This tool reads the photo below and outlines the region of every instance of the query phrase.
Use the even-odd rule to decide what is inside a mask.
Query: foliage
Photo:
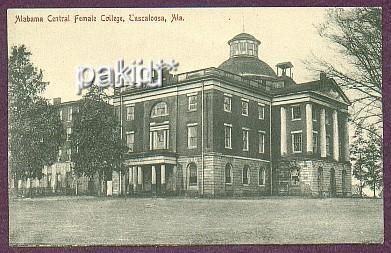
[[[335,79],[342,88],[351,92],[354,96],[353,102],[354,112],[352,116],[353,122],[357,126],[364,127],[369,130],[368,126],[382,127],[382,29],[381,8],[352,8],[348,9],[338,8],[333,8],[328,10],[327,15],[327,21],[319,27],[319,32],[320,36],[330,41],[336,52],[339,56],[329,60],[328,61],[315,55],[312,61],[307,62],[309,68],[313,70],[323,71],[329,76]],[[361,121],[365,121],[365,124],[358,125]],[[375,133],[381,136],[381,132],[376,131]]]
[[[71,158],[74,163],[74,173],[78,176],[86,176],[91,179],[96,175],[100,177],[110,178],[113,170],[122,170],[122,154],[128,150],[122,144],[119,124],[116,119],[112,106],[105,102],[100,91],[93,87],[88,92],[81,101],[79,108],[79,112],[75,113],[74,118],[73,132],[71,136],[72,150],[76,150],[74,151]]]
[[[354,142],[352,144],[351,154],[352,156],[351,160],[354,161],[353,166],[353,175],[361,182],[358,186],[360,191],[360,196],[363,197],[363,188],[367,185],[373,192],[374,198],[376,195],[376,191],[379,190],[381,191],[383,187],[383,167],[382,158],[383,154],[381,138],[378,137],[377,131],[373,126],[369,126],[369,131],[364,132],[362,127],[358,126],[356,130],[354,138]]]
[[[47,100],[43,99],[39,95],[49,83],[43,81],[43,77],[42,70],[38,70],[33,64],[30,59],[31,54],[23,44],[22,46],[12,46],[9,61],[9,105],[8,110],[9,114],[9,161],[11,172],[19,178],[37,177],[41,177],[43,165],[52,165],[57,157],[58,149],[64,140],[64,131],[58,114],[55,107],[49,104]]]

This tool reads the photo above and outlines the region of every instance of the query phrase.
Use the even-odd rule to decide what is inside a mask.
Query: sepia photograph
[[[383,165],[382,44],[382,7],[216,7],[205,8],[11,8],[7,10],[8,88],[8,171],[9,247],[128,246],[287,245],[384,244]]]

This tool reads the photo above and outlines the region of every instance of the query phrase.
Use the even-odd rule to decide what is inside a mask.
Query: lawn
[[[49,198],[23,199],[10,200],[10,245],[115,245],[188,244],[256,244],[363,243],[383,243],[383,200],[361,199],[312,199],[288,198],[242,199],[135,198],[55,197]]]

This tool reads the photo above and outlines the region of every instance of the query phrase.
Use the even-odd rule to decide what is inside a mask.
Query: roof
[[[253,36],[247,33],[241,33],[235,36],[230,40],[228,42],[229,45],[232,41],[239,40],[251,40],[256,41],[259,45],[260,43],[260,41],[258,40]]]
[[[351,103],[348,98],[337,84],[334,79],[330,78],[326,78],[325,80],[317,80],[303,83],[299,84],[293,84],[280,89],[274,89],[270,91],[273,95],[286,95],[291,93],[295,93],[305,91],[310,91],[317,92],[317,91],[323,94],[332,94],[327,90],[333,90],[345,103],[350,104],[352,104]]]
[[[222,63],[218,68],[232,73],[241,75],[245,74],[260,75],[275,77],[276,77],[276,74],[272,68],[266,63],[259,59],[255,57],[251,57],[242,55],[244,56],[240,56],[232,57]]]

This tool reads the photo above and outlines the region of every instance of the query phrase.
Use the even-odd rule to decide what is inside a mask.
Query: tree
[[[382,148],[382,143],[379,137],[378,139],[376,134],[377,130],[372,126],[370,126],[368,132],[368,136],[365,153],[365,165],[367,169],[367,173],[365,175],[365,180],[367,184],[373,192],[373,196],[376,197],[376,191],[379,190],[381,191],[383,187],[383,164],[382,159],[383,155]]]
[[[127,151],[121,140],[120,129],[119,124],[114,114],[114,109],[104,101],[103,96],[96,87],[92,87],[84,97],[80,105],[79,112],[75,114],[75,118],[71,140],[72,150],[76,151],[71,158],[74,163],[74,172],[77,177],[84,176],[88,177],[91,183],[94,176],[98,176],[100,182],[110,179],[112,174],[113,170],[122,171],[122,154]]]
[[[362,127],[358,126],[360,127],[356,127],[356,131],[354,137],[354,141],[352,144],[351,154],[352,156],[351,160],[354,161],[353,168],[353,174],[360,182],[358,186],[360,193],[360,197],[363,197],[363,188],[367,185],[373,192],[373,196],[376,197],[376,191],[378,190],[382,191],[383,183],[383,174],[382,167],[383,169],[382,157],[383,153],[382,144],[381,140],[376,132],[377,130],[372,126],[368,126],[369,131],[364,132]]]
[[[316,56],[310,61],[306,61],[309,69],[325,72],[329,76],[335,79],[340,86],[354,95],[352,122],[357,126],[366,128],[366,130],[370,130],[369,126],[376,126],[381,129],[383,123],[382,116],[382,29],[381,8],[354,8],[350,9],[336,8],[328,9],[327,16],[327,21],[318,28],[320,36],[330,41],[339,57],[335,57],[329,60]],[[377,131],[375,133],[381,137],[381,133]],[[365,120],[365,124],[358,124]]]
[[[365,154],[364,151],[365,150],[364,146],[366,142],[365,141],[362,127],[357,127],[355,131],[354,137],[354,140],[351,146],[351,161],[353,161],[353,175],[358,181],[359,179],[359,183],[357,186],[359,191],[359,195],[362,199],[363,195],[363,190],[365,186],[365,179],[364,168],[365,160],[363,156]]]
[[[50,165],[55,162],[59,146],[63,143],[65,134],[59,116],[54,107],[39,95],[46,87],[48,83],[43,81],[43,77],[42,70],[38,70],[30,60],[31,53],[23,46],[12,46],[9,61],[9,104],[8,108],[9,116],[9,157],[11,173],[18,179],[26,179],[41,178],[44,165]]]

